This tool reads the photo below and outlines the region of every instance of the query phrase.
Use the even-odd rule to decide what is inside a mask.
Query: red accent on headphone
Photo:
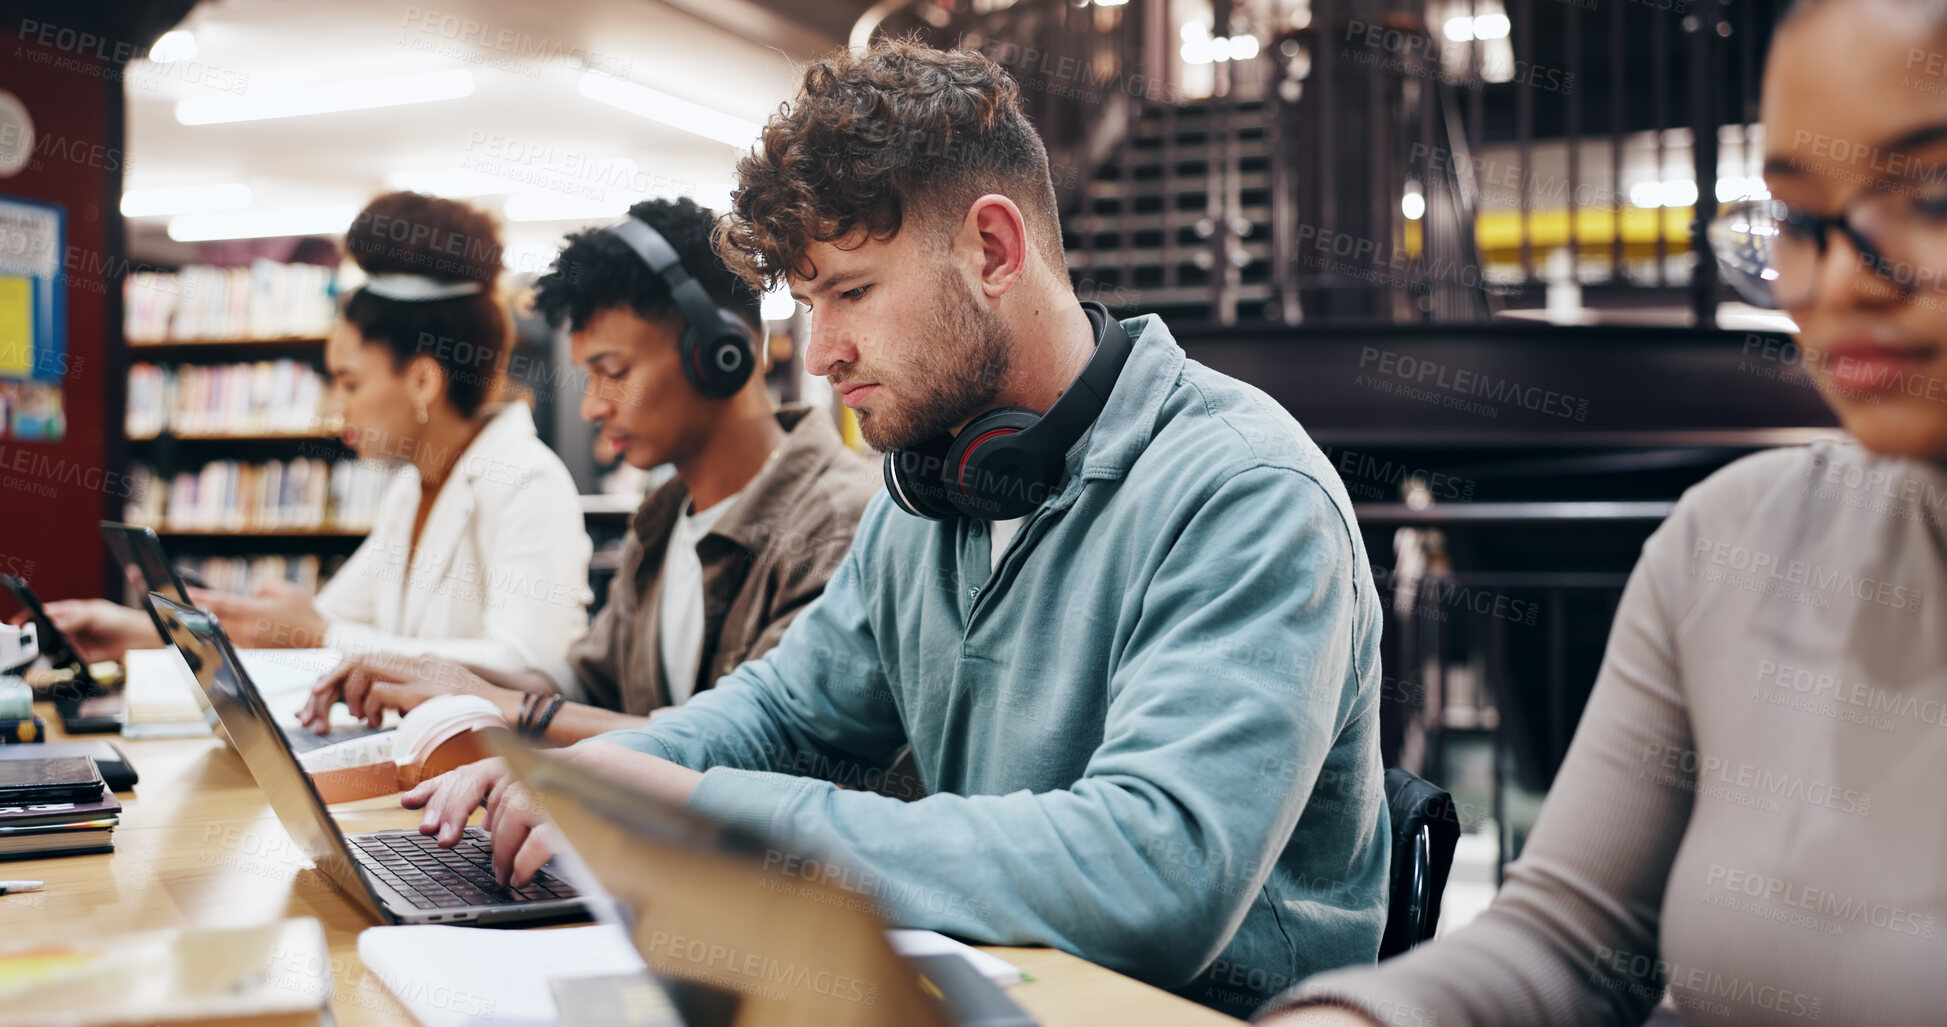
[[[1003,427],[989,430],[974,439],[963,452],[955,473],[954,484],[959,487],[963,496],[971,500],[964,484],[964,470],[967,463],[977,448],[994,437],[1019,433],[1020,429]]]
[[[701,364],[703,346],[692,346],[691,351],[691,364],[695,374],[695,379],[700,385],[708,382]]]

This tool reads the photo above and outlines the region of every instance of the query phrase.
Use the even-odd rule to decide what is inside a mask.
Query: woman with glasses
[[[1939,1024],[1947,1014],[1947,493],[1947,4],[1937,0],[1809,0],[1779,25],[1767,68],[1762,109],[1769,199],[1725,212],[1710,228],[1712,246],[1740,290],[1791,315],[1804,362],[1851,440],[1759,454],[1732,465],[1691,490],[1648,542],[1624,594],[1595,689],[1539,821],[1490,910],[1461,930],[1382,965],[1315,976],[1268,1007],[1267,1024],[1636,1025],[1666,996],[1684,1023]]]

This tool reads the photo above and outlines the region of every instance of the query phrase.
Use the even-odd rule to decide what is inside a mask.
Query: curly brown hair
[[[1020,107],[1018,85],[1003,68],[982,54],[967,50],[941,51],[912,38],[880,38],[864,51],[840,50],[807,66],[798,95],[767,122],[758,146],[739,160],[731,210],[716,227],[715,244],[725,264],[759,289],[775,285],[794,272],[813,279],[818,271],[804,259],[813,242],[848,244],[893,238],[910,219],[943,241],[976,198],[993,192],[1010,198],[1022,212],[1033,244],[1049,267],[1066,279],[1057,208],[1045,147]]]
[[[361,286],[344,300],[343,316],[368,343],[384,345],[398,370],[419,356],[432,356],[446,377],[446,397],[463,417],[474,416],[500,385],[501,365],[511,337],[511,321],[493,291],[502,269],[503,246],[494,218],[484,210],[459,201],[410,192],[392,192],[376,197],[356,217],[345,234],[344,251],[368,274],[414,274],[445,282],[479,282],[482,292],[430,302],[408,302],[382,297]]]

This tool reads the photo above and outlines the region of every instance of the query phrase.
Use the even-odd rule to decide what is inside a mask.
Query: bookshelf
[[[356,459],[328,418],[323,346],[336,316],[335,268],[257,260],[242,268],[199,265],[130,274],[124,282],[124,327],[129,355],[127,405],[122,424],[133,481],[124,518],[156,528],[177,560],[217,588],[244,590],[271,576],[316,590],[365,537],[390,469]]]
[[[321,352],[326,340],[312,337],[290,337],[217,340],[182,340],[178,339],[130,340],[127,347],[136,359],[155,361],[164,360],[202,360],[239,359],[232,353],[251,353],[285,351],[295,354],[303,354],[315,351]]]

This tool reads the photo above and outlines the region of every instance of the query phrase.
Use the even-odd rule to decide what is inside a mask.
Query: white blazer
[[[528,406],[515,401],[496,412],[456,462],[435,499],[415,550],[410,537],[421,494],[418,470],[406,463],[383,494],[372,532],[317,596],[317,607],[330,623],[325,645],[349,655],[379,652],[433,655],[505,671],[556,663],[587,630],[588,568],[591,552],[576,487],[560,458],[538,439]]]

